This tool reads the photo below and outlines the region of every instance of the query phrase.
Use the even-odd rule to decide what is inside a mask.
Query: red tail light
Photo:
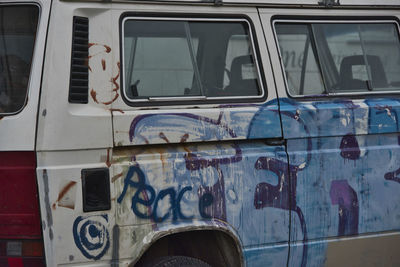
[[[37,191],[36,172],[36,161],[35,152],[0,152],[0,266],[8,266],[12,267],[27,266],[44,266],[44,260],[43,245],[40,222],[40,215]]]

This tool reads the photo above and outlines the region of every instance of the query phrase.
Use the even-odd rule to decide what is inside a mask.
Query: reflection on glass
[[[17,112],[22,109],[26,101],[31,63],[33,54],[34,45],[37,27],[39,10],[37,6],[30,6],[21,5],[17,6],[1,6],[0,9],[0,114],[12,114]]]
[[[125,95],[130,99],[145,99],[153,97],[211,97],[234,96],[256,96],[261,94],[258,75],[253,50],[250,40],[248,23],[240,21],[222,21],[218,22],[208,21],[139,20],[129,19],[124,24],[124,87]]]
[[[386,91],[400,90],[400,45],[397,25],[393,23],[323,23],[303,24],[277,23],[276,28],[279,44],[283,58],[289,89],[290,95],[313,95],[316,91],[308,89],[316,88],[317,83],[325,88],[320,92],[329,93],[340,93]],[[304,64],[297,64],[297,69],[291,69],[285,61],[285,54],[288,50],[300,57],[294,60]],[[316,58],[318,67],[316,72],[321,75],[323,81],[309,75],[308,61],[313,62]],[[304,58],[308,48],[304,44],[308,38],[312,41],[311,50],[315,57],[309,59]],[[294,36],[303,36],[304,41],[300,42],[298,37],[295,42],[288,40]],[[297,74],[297,78],[293,83],[290,78]],[[311,31],[306,32],[305,27],[311,27]]]

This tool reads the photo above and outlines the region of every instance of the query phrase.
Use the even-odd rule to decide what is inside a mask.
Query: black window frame
[[[275,25],[277,23],[306,24],[306,25],[319,24],[326,24],[330,23],[337,24],[348,24],[352,23],[357,24],[357,23],[372,24],[376,23],[381,24],[389,24],[387,23],[395,24],[397,27],[398,36],[400,42],[400,18],[393,16],[334,16],[336,17],[328,16],[304,16],[282,15],[276,15],[271,18],[271,25],[274,35],[275,45],[279,55],[281,72],[283,76],[284,80],[286,93],[289,98],[301,100],[315,100],[327,98],[336,98],[359,99],[380,96],[400,95],[400,90],[384,91],[374,91],[352,92],[326,92],[325,94],[309,95],[291,95],[289,88],[281,51],[279,44],[278,37]],[[320,63],[317,56],[317,64],[319,67]]]
[[[258,43],[258,39],[255,33],[255,29],[252,19],[245,14],[226,14],[192,13],[182,14],[170,12],[166,13],[126,12],[121,14],[119,21],[120,51],[120,93],[123,100],[129,107],[136,107],[171,106],[193,106],[219,104],[223,105],[230,104],[242,104],[261,103],[265,102],[268,96],[268,90],[261,57],[260,49]],[[132,101],[125,96],[124,87],[125,87],[124,50],[124,31],[123,29],[125,20],[130,19],[163,20],[167,20],[171,21],[175,20],[188,21],[209,21],[213,22],[224,21],[244,21],[248,24],[250,40],[254,55],[254,59],[258,75],[257,79],[260,86],[261,95],[254,96],[214,97],[211,98],[203,97],[199,99],[182,96],[172,97],[159,97],[155,102],[148,99],[144,99],[137,101]]]
[[[0,3],[0,7],[9,6],[32,6],[37,7],[38,14],[37,21],[36,30],[35,34],[34,39],[32,54],[29,71],[29,77],[27,83],[24,103],[19,110],[18,110],[14,112],[0,112],[0,118],[2,117],[9,116],[13,116],[17,115],[23,111],[27,105],[29,100],[29,97],[31,86],[33,67],[37,52],[37,41],[41,22],[42,8],[41,4],[38,2],[18,2],[14,3],[8,2],[4,2],[6,3]]]

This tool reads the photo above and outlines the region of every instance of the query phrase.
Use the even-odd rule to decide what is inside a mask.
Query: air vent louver
[[[88,103],[88,96],[89,92],[88,83],[88,78],[89,73],[88,60],[89,53],[88,52],[89,47],[88,38],[88,18],[75,16],[73,18],[73,29],[72,46],[71,69],[70,79],[69,100],[70,103],[80,103],[84,104]]]

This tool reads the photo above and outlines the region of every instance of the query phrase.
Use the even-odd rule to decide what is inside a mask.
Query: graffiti
[[[217,218],[229,223],[238,230],[245,245],[249,247],[276,242],[287,242],[288,235],[275,236],[275,230],[289,229],[291,255],[299,255],[290,259],[290,265],[307,266],[308,261],[324,250],[310,240],[323,240],[327,237],[344,236],[370,232],[376,229],[394,229],[399,226],[392,217],[400,212],[400,208],[393,204],[387,204],[392,210],[379,208],[384,206],[381,201],[383,195],[394,190],[387,181],[400,182],[400,169],[398,165],[400,155],[397,113],[399,104],[398,100],[365,100],[295,101],[291,99],[280,99],[276,99],[259,106],[249,105],[250,109],[245,112],[230,110],[230,105],[209,115],[193,110],[193,114],[186,112],[151,113],[139,114],[130,121],[129,133],[124,137],[134,144],[168,144],[162,154],[162,168],[165,173],[170,173],[168,167],[178,168],[172,180],[175,185],[161,184],[157,189],[145,182],[145,174],[152,178],[158,171],[158,163],[142,161],[141,155],[132,155],[131,159],[138,168],[134,174],[127,175],[119,202],[127,195],[127,190],[133,189],[132,210],[136,216],[161,222],[171,217],[173,221],[181,219],[204,219]],[[231,141],[238,139],[278,138],[284,136],[286,144],[265,147],[259,140],[248,142]],[[197,193],[198,202],[185,202],[184,210],[180,208],[182,197],[188,192]],[[189,178],[194,185],[177,190],[176,185]],[[198,214],[180,214],[187,209],[198,209]],[[157,210],[168,204],[168,210],[158,215]],[[217,141],[202,145],[198,141]],[[238,123],[238,118],[246,118],[242,123]],[[386,219],[383,214],[389,214],[392,219]],[[148,208],[147,212],[137,206]],[[271,181],[277,177],[277,184]],[[348,160],[355,161],[350,166]],[[135,179],[128,176],[137,175]],[[383,136],[377,133],[388,133]]]
[[[353,188],[349,185],[347,180],[342,180],[338,181],[332,181],[331,185],[330,196],[332,205],[339,205],[339,223],[338,234],[339,236],[348,235],[354,235],[358,234],[359,208],[358,200],[357,195]]]
[[[361,151],[360,151],[358,143],[356,137],[352,135],[348,134],[345,136],[344,136],[341,142],[340,147],[341,152],[340,154],[343,158],[352,160],[356,160],[360,157]]]
[[[105,56],[111,52],[111,48],[107,45],[102,44],[98,43],[89,43],[89,51],[90,53],[88,57],[88,67],[91,73],[93,72],[92,67],[96,70],[97,65],[93,65],[94,59],[102,57],[98,63],[102,67],[99,69],[103,72],[107,71],[106,70],[106,61]],[[95,103],[100,104],[106,105],[110,105],[118,99],[119,95],[118,91],[119,85],[117,81],[120,75],[120,64],[118,61],[116,65],[117,67],[117,72],[116,76],[111,78],[109,82],[115,87],[111,89],[113,95],[110,100],[100,101],[98,95],[97,91],[92,87],[90,91],[90,95]]]
[[[123,191],[117,200],[118,204],[122,202],[127,192],[128,188],[133,188],[137,190],[132,198],[131,208],[134,214],[138,217],[144,219],[152,219],[156,222],[162,222],[170,217],[172,211],[172,220],[176,221],[179,219],[190,219],[193,217],[187,217],[182,213],[180,203],[185,193],[192,190],[191,186],[185,187],[177,193],[174,188],[168,188],[160,191],[157,195],[153,187],[145,183],[145,176],[142,170],[136,166],[131,166],[129,169],[125,179]],[[169,195],[170,203],[170,211],[160,217],[157,215],[158,205],[160,201],[167,197]],[[139,205],[149,208],[149,212],[147,213],[142,212]],[[137,182],[132,180],[136,173]],[[150,207],[154,204],[152,211]]]
[[[384,177],[387,181],[388,180],[400,183],[400,177],[397,176],[400,174],[400,168],[398,169],[397,170],[393,172],[389,172],[384,175]]]
[[[261,209],[265,207],[273,207],[275,208],[294,211],[298,216],[301,226],[303,234],[303,240],[304,244],[303,249],[303,253],[301,265],[302,267],[306,266],[307,260],[307,244],[305,243],[307,240],[307,229],[303,214],[301,210],[297,205],[296,200],[297,172],[302,169],[297,166],[293,166],[283,161],[272,158],[260,157],[255,164],[255,169],[262,170],[267,170],[276,174],[279,180],[277,185],[272,185],[268,183],[262,183],[258,184],[255,190],[254,201],[254,207],[257,209]],[[289,178],[291,179],[289,183]]]
[[[108,215],[96,215],[87,217],[81,216],[77,217],[73,225],[73,232],[74,240],[76,245],[84,256],[89,259],[98,260],[102,258],[108,250],[110,246],[110,240],[108,228]]]
[[[164,113],[162,114],[149,114],[137,116],[131,123],[131,124],[129,132],[129,138],[130,142],[132,142],[135,135],[140,122],[147,118],[159,116],[168,117],[168,116],[177,117],[187,118],[195,121],[208,123],[214,125],[215,125],[227,132],[231,137],[236,137],[236,135],[232,129],[226,124],[221,122],[221,114],[218,120],[212,119],[207,117],[189,113]]]

